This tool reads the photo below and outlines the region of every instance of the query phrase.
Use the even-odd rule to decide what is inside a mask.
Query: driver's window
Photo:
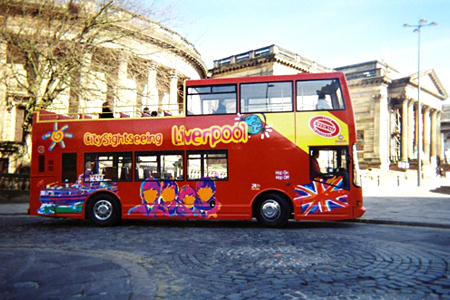
[[[310,179],[345,188],[349,188],[348,170],[349,166],[348,161],[348,152],[346,147],[329,147],[325,148],[317,147],[310,147]]]

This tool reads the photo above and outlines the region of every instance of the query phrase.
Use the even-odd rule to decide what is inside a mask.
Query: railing
[[[414,180],[413,175],[405,172],[393,171],[382,170],[376,169],[371,170],[361,170],[360,173],[362,184],[366,183],[378,186],[399,186],[406,185]]]
[[[11,190],[24,191],[28,191],[30,187],[30,175],[28,174],[18,174],[0,173],[0,190]]]
[[[158,107],[157,105],[148,105],[148,107],[143,105],[137,106],[116,106],[112,107],[113,115],[113,119],[128,118],[155,117],[184,116],[184,110],[181,104],[166,104]],[[59,111],[59,112],[47,110],[43,110],[39,111],[37,122],[52,122],[60,120],[68,121],[72,121],[92,119],[100,119],[102,114],[102,107],[91,107],[89,108],[81,108],[78,112],[68,113]],[[149,109],[147,113],[145,107]]]

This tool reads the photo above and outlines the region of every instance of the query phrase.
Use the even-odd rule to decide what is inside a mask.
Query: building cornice
[[[447,92],[438,78],[436,73],[432,70],[427,70],[429,71],[424,71],[419,74],[420,77],[426,76],[430,76],[431,79],[435,86],[439,93],[437,93],[429,89],[425,85],[420,85],[420,89],[425,92],[433,96],[442,100],[447,100],[448,96]],[[394,88],[395,87],[401,87],[405,88],[409,86],[413,88],[418,88],[418,81],[417,83],[418,74],[416,73],[409,76],[397,79],[393,81],[390,87]]]
[[[348,87],[365,86],[371,85],[375,86],[384,85],[389,86],[392,82],[392,80],[386,76],[382,76],[378,77],[373,77],[362,79],[360,79],[348,80]]]
[[[332,72],[333,69],[324,66],[306,58],[275,45],[268,46],[231,56],[214,61],[214,68],[210,70],[212,76],[230,72],[267,63],[278,63],[299,71],[300,72],[312,73],[323,72]]]

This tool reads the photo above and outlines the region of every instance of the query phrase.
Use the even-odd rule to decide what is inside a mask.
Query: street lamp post
[[[406,24],[402,25],[407,28],[412,27],[416,29],[412,32],[418,32],[418,66],[417,77],[418,85],[417,108],[416,116],[417,120],[416,134],[417,146],[417,183],[420,188],[421,184],[422,171],[421,158],[421,151],[422,147],[421,142],[421,122],[422,116],[421,112],[420,91],[420,28],[427,26],[435,26],[438,24],[435,22],[428,23],[427,20],[421,19],[417,25],[412,25]]]

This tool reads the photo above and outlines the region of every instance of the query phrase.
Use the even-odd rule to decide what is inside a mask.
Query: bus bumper
[[[365,207],[363,206],[359,207],[354,207],[353,210],[353,218],[358,218],[362,216],[366,211]]]

